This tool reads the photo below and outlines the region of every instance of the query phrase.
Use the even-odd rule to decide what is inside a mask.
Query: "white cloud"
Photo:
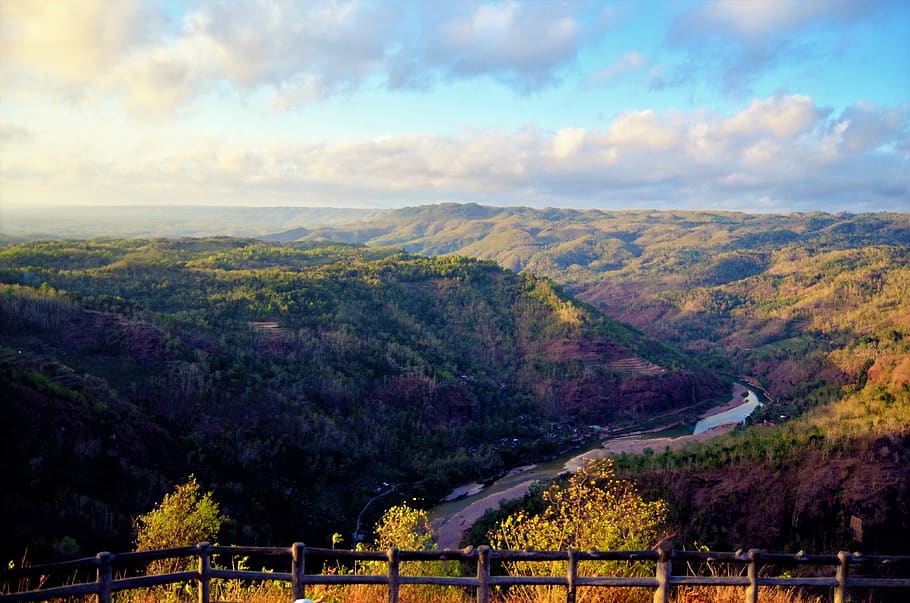
[[[754,144],[743,150],[742,155],[742,160],[744,164],[756,166],[770,164],[780,156],[780,147],[775,143],[767,140],[763,140]]]
[[[135,0],[25,1],[0,2],[0,76],[80,97],[112,94],[126,100],[134,109],[164,113],[192,103],[201,94],[226,81],[239,91],[274,90],[275,106],[286,110],[382,80],[389,88],[430,87],[442,79],[490,77],[524,94],[557,81],[563,69],[574,62],[579,49],[598,26],[584,26],[581,15],[592,8],[584,3],[488,3],[336,2],[300,2],[296,0],[248,0],[226,3],[205,0],[189,6],[176,23],[169,22],[162,5]]]
[[[581,149],[585,139],[585,129],[577,127],[561,128],[556,134],[553,140],[552,151],[554,156],[559,159],[565,159],[574,155]]]
[[[33,135],[32,131],[27,128],[6,122],[0,121],[0,143],[6,144],[27,142],[32,140],[34,135]]]
[[[119,61],[122,56],[147,39],[150,27],[155,25],[156,17],[139,2],[127,0],[108,2],[104,0],[80,0],[79,2],[25,1],[12,1],[0,2],[0,51],[5,69],[31,71],[37,79],[47,78],[66,86],[80,85],[96,80],[101,73]]]
[[[33,140],[26,155],[0,146],[0,188],[12,195],[20,195],[29,182],[42,190],[111,202],[133,199],[160,202],[234,203],[406,204],[448,198],[498,203],[698,207],[717,207],[750,210],[758,197],[778,200],[781,210],[809,209],[856,210],[860,202],[884,209],[907,208],[910,165],[908,155],[910,116],[907,109],[858,105],[836,116],[819,109],[809,97],[775,97],[755,100],[735,115],[645,111],[620,113],[602,130],[568,127],[552,132],[529,128],[508,132],[466,130],[456,136],[414,134],[327,143],[292,140],[252,143],[229,135],[201,137],[188,142],[178,137],[156,136],[153,127],[121,149],[76,139],[58,149],[51,141]],[[862,144],[849,142],[845,135],[850,127],[862,128]]]
[[[325,3],[263,0],[259,2],[248,2],[208,5],[189,18],[188,36],[201,38],[211,47],[218,50],[217,59],[220,70],[236,85],[242,87],[281,82],[294,77],[318,76],[330,82],[359,81],[373,73],[382,65],[388,36],[394,23],[391,15],[380,6],[368,3]]]
[[[712,0],[704,4],[690,14],[690,24],[694,22],[700,25],[699,30],[736,35],[751,40],[757,40],[769,35],[775,35],[781,32],[800,28],[812,22],[830,20],[840,21],[854,18],[869,10],[869,3],[864,0],[828,0],[824,2],[815,1],[771,0],[748,0],[734,1]]]
[[[745,210],[758,197],[789,203],[849,204],[861,199],[889,207],[908,206],[910,108],[856,104],[836,116],[806,95],[780,95],[754,99],[735,112],[626,110],[598,128],[567,127],[551,132],[532,127],[511,132],[466,131],[454,136],[412,134],[328,143],[301,140],[301,131],[253,143],[226,132],[187,143],[178,128],[171,139],[135,128],[141,120],[117,122],[133,128],[119,142],[113,132],[97,143],[86,132],[58,134],[51,125],[0,123],[0,183],[5,197],[71,195],[77,199],[261,203],[411,203],[443,198],[508,203],[668,204],[695,207],[714,206],[720,198]],[[84,3],[0,2],[0,72],[73,94],[121,99],[139,113],[167,113],[190,105],[219,86],[270,98],[278,109],[289,110],[364,86],[430,86],[444,79],[492,78],[524,93],[556,82],[591,34],[580,15],[589,5],[545,3],[465,3],[401,4],[277,2],[199,4],[177,24],[149,13],[144,2]],[[745,8],[709,4],[710,9],[738,13],[714,15],[704,28],[724,21],[746,45],[777,28],[785,32],[820,18],[814,8],[803,16],[783,7],[749,25]],[[602,81],[650,68],[651,78],[672,86],[671,72],[632,51],[594,75]],[[14,153],[9,143],[25,141],[28,152]]]
[[[72,96],[112,95],[126,100],[134,109],[164,113],[192,103],[200,94],[225,81],[242,91],[254,90],[266,85],[277,87],[280,104],[286,106],[329,95],[359,84],[381,70],[395,17],[382,7],[368,2],[320,3],[273,0],[250,0],[229,3],[203,2],[183,14],[179,23],[167,23],[162,6],[133,0],[23,1],[0,2],[0,72],[22,85],[38,85]]]
[[[680,139],[679,123],[674,123],[676,116],[671,114],[660,115],[651,110],[643,111],[626,111],[617,116],[606,131],[605,138],[607,143],[621,147],[663,149],[668,148],[678,143]]]
[[[109,92],[124,98],[128,105],[136,111],[163,114],[169,113],[179,107],[191,104],[213,76],[211,66],[203,57],[205,52],[189,43],[184,43],[179,46],[151,49],[136,53],[122,61],[101,79],[98,86],[100,92]]]
[[[818,108],[810,97],[798,95],[780,96],[761,100],[754,98],[748,108],[725,121],[723,130],[732,134],[743,134],[766,133],[778,138],[790,138],[809,129],[828,112]]]
[[[355,3],[318,3],[262,0],[224,4],[206,4],[186,15],[179,35],[123,65],[123,71],[137,75],[135,80],[122,79],[122,84],[132,99],[151,106],[170,104],[172,108],[188,103],[204,90],[221,81],[229,81],[238,91],[270,87],[274,90],[274,107],[284,110],[327,98],[333,94],[358,85],[380,69],[384,60],[384,46],[393,20],[375,5]],[[162,88],[161,83],[169,83],[171,94],[148,94]]]
[[[561,69],[574,61],[581,45],[586,41],[586,32],[580,14],[591,8],[583,3],[516,2],[488,3],[451,3],[454,12],[440,16],[429,10],[424,16],[424,34],[419,34],[409,47],[409,59],[417,57],[419,68],[440,77],[458,79],[487,76],[499,81],[520,92],[530,92],[551,84],[559,79]],[[437,10],[440,4],[430,4]]]
[[[907,124],[910,113],[910,105],[886,110],[871,104],[860,102],[844,111],[840,117],[839,124],[844,125],[841,132],[844,150],[850,153],[859,153],[901,140],[907,140]]]
[[[578,33],[578,25],[571,16],[554,14],[549,10],[541,10],[538,5],[510,2],[496,5],[481,5],[465,18],[458,18],[442,23],[440,30],[442,35],[439,41],[440,51],[456,53],[450,68],[455,72],[473,74],[480,72],[517,69],[523,67],[536,68],[541,65],[550,65],[573,56]]]
[[[592,74],[586,79],[586,83],[591,84],[596,84],[607,83],[628,75],[637,71],[648,62],[648,58],[644,55],[634,51],[627,53],[621,58],[602,69]]]
[[[273,106],[282,111],[287,111],[329,98],[334,92],[332,84],[319,74],[299,74],[277,84],[272,99]]]

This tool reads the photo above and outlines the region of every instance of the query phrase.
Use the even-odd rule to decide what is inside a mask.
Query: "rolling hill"
[[[19,556],[26,545],[38,557],[72,550],[128,547],[131,517],[148,509],[175,482],[192,472],[215,493],[232,519],[230,539],[243,542],[326,541],[334,531],[349,529],[359,509],[383,482],[397,485],[399,495],[434,498],[460,480],[484,478],[519,462],[553,453],[592,433],[589,424],[622,426],[658,413],[692,407],[724,395],[729,385],[690,358],[577,302],[548,280],[504,270],[492,262],[452,257],[433,259],[384,248],[318,243],[279,244],[247,239],[216,239],[43,241],[0,247],[0,377],[7,399],[0,422],[10,472],[1,499],[5,553]]]
[[[168,443],[149,466],[126,454],[125,472],[145,476],[132,502],[107,502],[72,486],[65,504],[95,528],[114,515],[122,538],[130,508],[144,509],[175,478],[199,465],[239,521],[232,527],[245,543],[304,526],[317,542],[336,529],[381,482],[406,484],[407,495],[432,497],[454,480],[485,475],[568,444],[592,422],[620,424],[710,398],[723,388],[716,374],[745,376],[766,391],[771,400],[744,431],[688,451],[623,459],[619,466],[651,494],[670,500],[685,546],[696,540],[718,549],[760,545],[783,551],[853,549],[907,553],[900,537],[910,525],[910,321],[910,214],[831,214],[753,215],[723,212],[588,211],[444,204],[376,213],[356,220],[273,229],[263,240],[237,239],[37,242],[3,247],[0,276],[6,284],[2,364],[10,384],[55,413],[58,404],[71,413],[74,402],[134,423],[131,450]],[[42,493],[43,444],[33,442],[8,453],[22,460],[22,492]],[[304,484],[318,488],[317,526],[300,516],[276,519],[266,509],[293,508]],[[350,498],[329,485],[338,477],[358,494]],[[80,445],[79,453],[100,454],[97,443]],[[22,498],[9,497],[10,508],[23,509]],[[277,471],[300,479],[265,479]],[[62,547],[59,532],[45,548]]]
[[[590,211],[442,205],[411,208],[363,222],[320,228],[304,234],[305,240],[342,238],[370,245],[395,244],[419,253],[464,254],[492,260],[510,268],[548,276],[607,315],[694,355],[720,371],[746,376],[766,391],[772,401],[752,417],[755,427],[681,454],[669,453],[624,460],[624,469],[653,495],[672,501],[683,546],[697,541],[719,549],[760,546],[784,551],[854,549],[906,554],[906,544],[899,535],[910,529],[910,367],[910,214],[831,214],[752,215],[722,212]]]

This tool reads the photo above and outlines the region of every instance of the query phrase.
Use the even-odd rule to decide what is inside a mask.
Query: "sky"
[[[0,205],[166,205],[321,206],[387,208],[451,201],[540,207],[694,209],[770,212],[910,211],[910,2],[899,0],[546,1],[398,0],[360,2],[328,1],[0,0]]]

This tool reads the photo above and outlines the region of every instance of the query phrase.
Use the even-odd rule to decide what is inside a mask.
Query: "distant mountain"
[[[373,215],[376,211],[348,208],[173,206],[69,206],[32,206],[0,205],[0,240],[18,242],[22,240],[106,237],[159,237],[260,236],[283,229],[298,229],[299,236],[304,236],[309,229]]]
[[[595,424],[619,427],[665,413],[689,410],[725,395],[728,384],[690,358],[579,303],[548,280],[504,270],[491,262],[462,258],[426,258],[391,249],[320,243],[283,244],[222,237],[209,239],[48,241],[0,246],[0,386],[8,395],[0,413],[0,439],[9,471],[0,500],[4,553],[48,555],[78,546],[88,553],[100,546],[128,546],[131,516],[148,510],[172,484],[194,472],[234,520],[232,542],[326,542],[334,531],[347,531],[360,508],[382,482],[399,484],[399,495],[435,497],[461,480],[482,478],[577,443]]]
[[[279,232],[262,238],[317,240],[333,240],[377,246],[393,246],[424,255],[455,254],[493,260],[507,268],[560,277],[560,281],[583,279],[619,272],[680,273],[705,262],[706,254],[774,250],[791,244],[826,249],[854,248],[875,245],[910,245],[910,214],[747,214],[731,212],[687,211],[536,209],[524,207],[487,207],[474,204],[445,203],[386,211],[368,217],[295,232]],[[702,280],[742,277],[728,261],[701,275]],[[718,263],[724,258],[711,258]]]

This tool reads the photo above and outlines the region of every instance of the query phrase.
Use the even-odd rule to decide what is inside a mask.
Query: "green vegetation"
[[[137,552],[195,545],[202,542],[216,543],[215,539],[226,519],[220,512],[218,503],[213,500],[211,492],[203,493],[195,477],[191,475],[186,483],[177,485],[171,493],[166,494],[156,508],[138,517],[135,523]],[[165,559],[152,562],[148,568],[150,574],[171,573],[193,569],[193,560]]]
[[[203,493],[195,477],[191,475],[186,483],[177,485],[171,493],[166,494],[161,503],[153,510],[138,517],[136,521],[136,551],[143,551],[193,545],[206,541],[215,544],[215,538],[226,518],[220,514],[218,503],[213,500],[211,492]]]
[[[772,412],[793,416],[819,404],[840,398],[844,385],[855,384],[865,361],[890,362],[886,355],[905,355],[908,347],[901,340],[909,325],[902,318],[910,313],[910,214],[826,214],[752,215],[728,212],[563,210],[442,204],[401,210],[360,222],[323,228],[307,234],[306,240],[342,238],[372,245],[393,241],[411,252],[461,254],[492,260],[506,267],[547,276],[608,315],[670,345],[688,350],[721,371],[749,375],[765,386],[776,404]],[[502,241],[525,241],[520,248]]]
[[[13,402],[3,408],[7,452],[15,468],[1,501],[13,556],[30,544],[36,557],[53,555],[54,541],[69,535],[85,550],[122,549],[134,516],[160,497],[175,480],[192,472],[210,486],[234,521],[225,527],[228,540],[254,544],[300,540],[329,544],[333,532],[350,529],[360,509],[383,481],[395,485],[398,496],[435,498],[459,481],[489,477],[527,459],[549,455],[574,444],[590,423],[620,423],[720,396],[727,386],[686,357],[572,299],[549,280],[502,270],[491,262],[455,257],[431,259],[394,250],[325,243],[281,244],[242,239],[218,238],[201,240],[109,240],[37,242],[0,248],[0,370]],[[121,476],[130,488],[105,493],[104,482]],[[42,520],[63,510],[60,526]]]
[[[540,494],[546,505],[542,512],[533,514],[518,510],[501,521],[487,534],[492,547],[505,550],[645,550],[654,546],[665,534],[667,505],[662,501],[646,501],[639,495],[631,482],[616,479],[611,459],[593,461],[569,477],[564,484],[556,481]],[[617,562],[589,562],[579,564],[578,576],[635,576],[654,575],[653,563],[628,565]],[[538,562],[514,561],[505,564],[508,574],[526,576],[565,575],[567,562]],[[529,586],[512,589],[516,599],[531,602],[559,601],[565,598],[564,587]],[[601,593],[583,589],[578,595],[578,601],[595,601],[603,599]],[[648,600],[650,593],[634,592],[629,600]]]
[[[406,503],[388,508],[375,526],[372,550],[387,551],[392,548],[410,551],[428,551],[437,549],[435,537],[426,512],[412,507]],[[460,562],[434,561],[407,561],[400,564],[401,575],[428,576],[461,576],[463,569]],[[459,588],[429,585],[419,585],[404,589],[404,601],[461,601],[464,595],[463,590]],[[361,598],[366,601],[382,599],[385,588],[354,586],[336,594],[335,600],[356,601]],[[364,574],[386,574],[388,564],[384,562],[362,563],[356,570]]]
[[[3,409],[0,440],[12,468],[0,505],[12,558],[28,543],[39,558],[119,547],[136,514],[150,507],[177,479],[195,472],[232,516],[223,537],[235,542],[330,544],[385,481],[397,488],[385,505],[416,497],[430,502],[457,481],[485,478],[572,445],[591,423],[618,428],[724,396],[727,378],[746,376],[764,389],[769,401],[745,430],[686,450],[615,459],[620,476],[633,477],[648,498],[665,500],[683,546],[697,540],[714,548],[762,547],[777,550],[907,552],[897,536],[908,525],[910,441],[910,216],[906,214],[837,214],[750,215],[722,212],[585,211],[444,204],[377,214],[359,222],[289,231],[270,240],[236,239],[38,241],[0,247],[0,379],[14,402]],[[542,512],[541,488],[527,513]],[[106,493],[106,475],[125,486]]]
[[[619,460],[621,473],[641,478],[643,489],[670,502],[672,519],[687,528],[681,535],[683,544],[698,540],[719,549],[758,546],[781,550],[832,550],[843,547],[886,552],[907,552],[892,526],[908,524],[905,509],[910,508],[910,486],[900,463],[906,463],[910,344],[910,214],[829,214],[752,215],[723,212],[589,211],[437,205],[402,210],[361,223],[321,229],[305,235],[312,239],[360,234],[348,239],[371,245],[390,240],[413,252],[467,254],[550,277],[604,313],[697,357],[724,372],[749,376],[766,389],[771,401],[753,417],[756,429],[682,452]],[[539,496],[525,504],[541,505]]]

